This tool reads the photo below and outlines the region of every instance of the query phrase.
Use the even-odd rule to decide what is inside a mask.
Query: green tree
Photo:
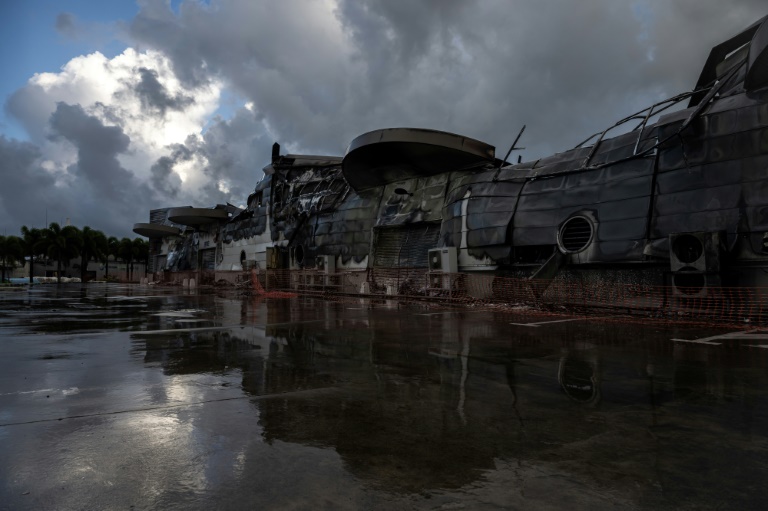
[[[92,229],[87,225],[80,231],[81,243],[81,248],[80,252],[81,262],[81,281],[86,282],[87,266],[89,261],[94,260],[100,260],[104,251],[107,249],[107,237],[100,231]]]
[[[133,266],[135,255],[133,241],[129,238],[125,237],[120,240],[118,250],[118,254],[120,258],[126,265],[127,273],[127,277],[130,282],[132,280]]]
[[[81,236],[79,230],[73,226],[66,226],[62,228],[58,223],[53,222],[43,232],[44,244],[47,256],[52,259],[57,261],[57,281],[61,283],[62,265],[68,265],[70,260],[79,255],[82,244]]]
[[[136,261],[144,264],[145,268],[145,277],[147,273],[149,258],[149,243],[143,239],[136,237],[132,242],[133,247],[134,251],[134,256]]]
[[[113,236],[109,236],[106,241],[106,248],[103,254],[105,269],[105,280],[108,280],[109,274],[109,259],[111,255],[117,261],[120,243],[118,239]]]
[[[6,269],[10,267],[11,271],[17,262],[23,261],[24,254],[21,237],[13,236],[0,236],[0,282],[5,282]]]
[[[43,236],[43,230],[35,228],[29,228],[26,226],[21,226],[22,242],[22,246],[26,257],[29,257],[29,283],[33,285],[34,269],[34,265],[36,258],[45,252]]]

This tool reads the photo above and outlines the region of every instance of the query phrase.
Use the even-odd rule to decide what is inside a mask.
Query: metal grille
[[[201,251],[201,264],[202,269],[207,270],[215,270],[215,255],[216,253],[214,248],[210,249],[206,249]]]
[[[397,267],[426,268],[428,264],[428,250],[437,246],[440,232],[440,223],[417,223],[394,227],[376,229],[374,248],[374,267]]]
[[[590,222],[585,217],[575,217],[570,219],[561,227],[559,240],[561,247],[564,251],[569,253],[578,252],[582,250],[588,246],[592,239],[593,230]]]

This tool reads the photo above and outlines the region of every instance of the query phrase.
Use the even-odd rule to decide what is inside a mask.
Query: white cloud
[[[110,60],[98,52],[72,59],[56,73],[38,73],[8,99],[7,109],[21,121],[29,133],[31,144],[21,144],[5,139],[4,149],[11,159],[18,155],[18,164],[23,166],[14,193],[24,195],[26,184],[47,188],[36,192],[54,200],[52,218],[69,217],[77,225],[108,229],[118,236],[129,235],[131,223],[145,219],[149,209],[177,204],[211,205],[221,201],[238,200],[256,183],[256,173],[237,169],[262,167],[249,152],[251,143],[264,131],[255,113],[243,107],[229,120],[211,118],[218,107],[224,84],[214,77],[194,85],[179,80],[174,73],[170,60],[161,52],[154,50],[139,51],[130,48]],[[0,204],[8,213],[4,221],[14,230],[23,224],[31,224],[38,205],[14,202],[15,208]],[[121,201],[130,215],[118,215],[119,209],[114,197],[115,183],[122,183],[126,189],[118,190],[126,199]],[[24,174],[39,176],[33,180],[25,180]],[[1,201],[10,202],[12,197],[7,196]]]
[[[32,142],[39,148],[40,156],[37,167],[52,177],[51,185],[60,192],[91,191],[95,176],[78,174],[84,167],[78,164],[83,149],[74,142],[72,137],[61,136],[60,127],[52,126],[50,121],[60,104],[79,106],[86,117],[92,117],[105,127],[118,127],[130,142],[114,155],[121,168],[125,169],[138,184],[149,184],[152,179],[151,168],[157,160],[172,153],[173,147],[189,140],[201,141],[204,127],[218,107],[223,85],[219,80],[212,79],[194,86],[183,83],[175,76],[170,60],[162,53],[154,50],[139,51],[129,48],[111,60],[98,52],[74,58],[65,64],[58,73],[36,73],[24,87],[11,96],[6,108],[26,126]],[[176,183],[175,194],[163,196],[162,191],[155,186],[156,202],[146,202],[152,207],[161,207],[173,203],[188,203],[210,199],[204,191],[211,181],[206,172],[209,162],[203,154],[197,154],[181,163],[163,178]],[[83,211],[68,211],[67,215],[79,226],[94,222],[85,206],[94,202],[90,197],[86,200],[72,202],[73,207],[83,206]],[[137,215],[137,220],[141,220],[145,214]]]
[[[186,87],[175,77],[168,59],[161,52],[149,50],[140,53],[130,47],[121,54],[109,60],[99,52],[75,58],[64,65],[60,73],[39,73],[30,79],[27,87],[33,89],[38,85],[43,94],[38,94],[36,108],[46,107],[40,115],[47,117],[55,110],[57,102],[82,105],[85,112],[98,118],[106,125],[120,126],[125,134],[131,139],[130,152],[119,157],[120,161],[140,178],[147,178],[151,163],[168,152],[168,145],[183,143],[188,136],[200,134],[205,123],[217,108],[222,86],[220,82],[213,80],[197,87]],[[142,68],[155,72],[159,83],[170,97],[182,96],[192,100],[181,109],[159,112],[148,109],[136,89],[140,81]],[[38,137],[35,141],[45,146],[46,142]]]

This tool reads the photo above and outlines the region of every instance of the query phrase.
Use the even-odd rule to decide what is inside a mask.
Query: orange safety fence
[[[295,292],[275,291],[266,291],[260,283],[259,276],[255,269],[251,271],[251,282],[253,289],[254,294],[266,298],[293,298],[298,296]]]
[[[768,327],[768,288],[704,286],[700,288],[643,284],[596,278],[569,277],[557,278],[551,281],[541,281],[482,273],[452,273],[430,272],[422,268],[373,268],[365,270],[325,273],[315,270],[269,270],[252,273],[253,287],[259,293],[288,293],[292,296],[301,295],[345,296],[380,298],[398,300],[422,300],[430,302],[482,305],[498,310],[507,309],[534,308],[541,312],[593,312],[619,320],[626,319],[653,318],[670,321],[729,324],[753,327]]]
[[[523,311],[538,315],[572,313],[596,314],[608,321],[634,321],[645,318],[677,322],[737,325],[741,328],[768,328],[768,288],[759,287],[683,286],[649,284],[642,279],[615,274],[613,278],[590,276],[586,274],[564,274],[551,281],[538,281],[525,278],[486,273],[453,273],[431,272],[421,268],[370,268],[363,270],[346,270],[326,273],[315,269],[293,270],[252,270],[248,272],[177,272],[164,275],[168,282],[180,282],[183,277],[198,278],[202,285],[219,283],[225,280],[262,298],[292,298],[298,296],[348,297],[393,300],[418,300],[423,303],[444,306],[448,304],[480,306],[497,311]]]

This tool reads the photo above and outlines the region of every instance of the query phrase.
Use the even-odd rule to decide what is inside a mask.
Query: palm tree
[[[147,275],[149,258],[149,244],[144,239],[136,237],[132,242],[133,247],[134,251],[134,256],[137,262],[143,263],[145,267],[145,276]]]
[[[57,261],[57,282],[61,283],[61,271],[63,263],[69,264],[70,260],[79,255],[82,244],[79,229],[73,226],[65,226],[63,229],[58,223],[53,222],[43,232],[43,237],[47,256]]]
[[[119,256],[126,265],[127,275],[128,280],[132,281],[133,263],[135,255],[133,241],[129,238],[125,237],[120,240],[119,244],[118,251]]]
[[[102,256],[102,254],[106,247],[107,240],[105,235],[100,231],[92,229],[87,225],[80,232],[81,241],[82,245],[80,253],[81,259],[81,280],[85,283],[88,263],[91,259],[99,260]]]
[[[24,254],[21,237],[13,236],[0,236],[0,282],[5,282],[5,278],[6,268],[10,267],[12,269],[18,261],[23,261]]]
[[[29,283],[33,285],[34,269],[34,264],[36,257],[45,252],[43,245],[43,230],[35,228],[29,228],[26,226],[22,226],[21,229],[22,239],[25,256],[29,257]]]
[[[115,236],[110,236],[106,241],[106,247],[103,253],[105,269],[105,280],[108,280],[109,274],[109,257],[113,256],[116,260],[118,256],[119,246],[119,241]]]

